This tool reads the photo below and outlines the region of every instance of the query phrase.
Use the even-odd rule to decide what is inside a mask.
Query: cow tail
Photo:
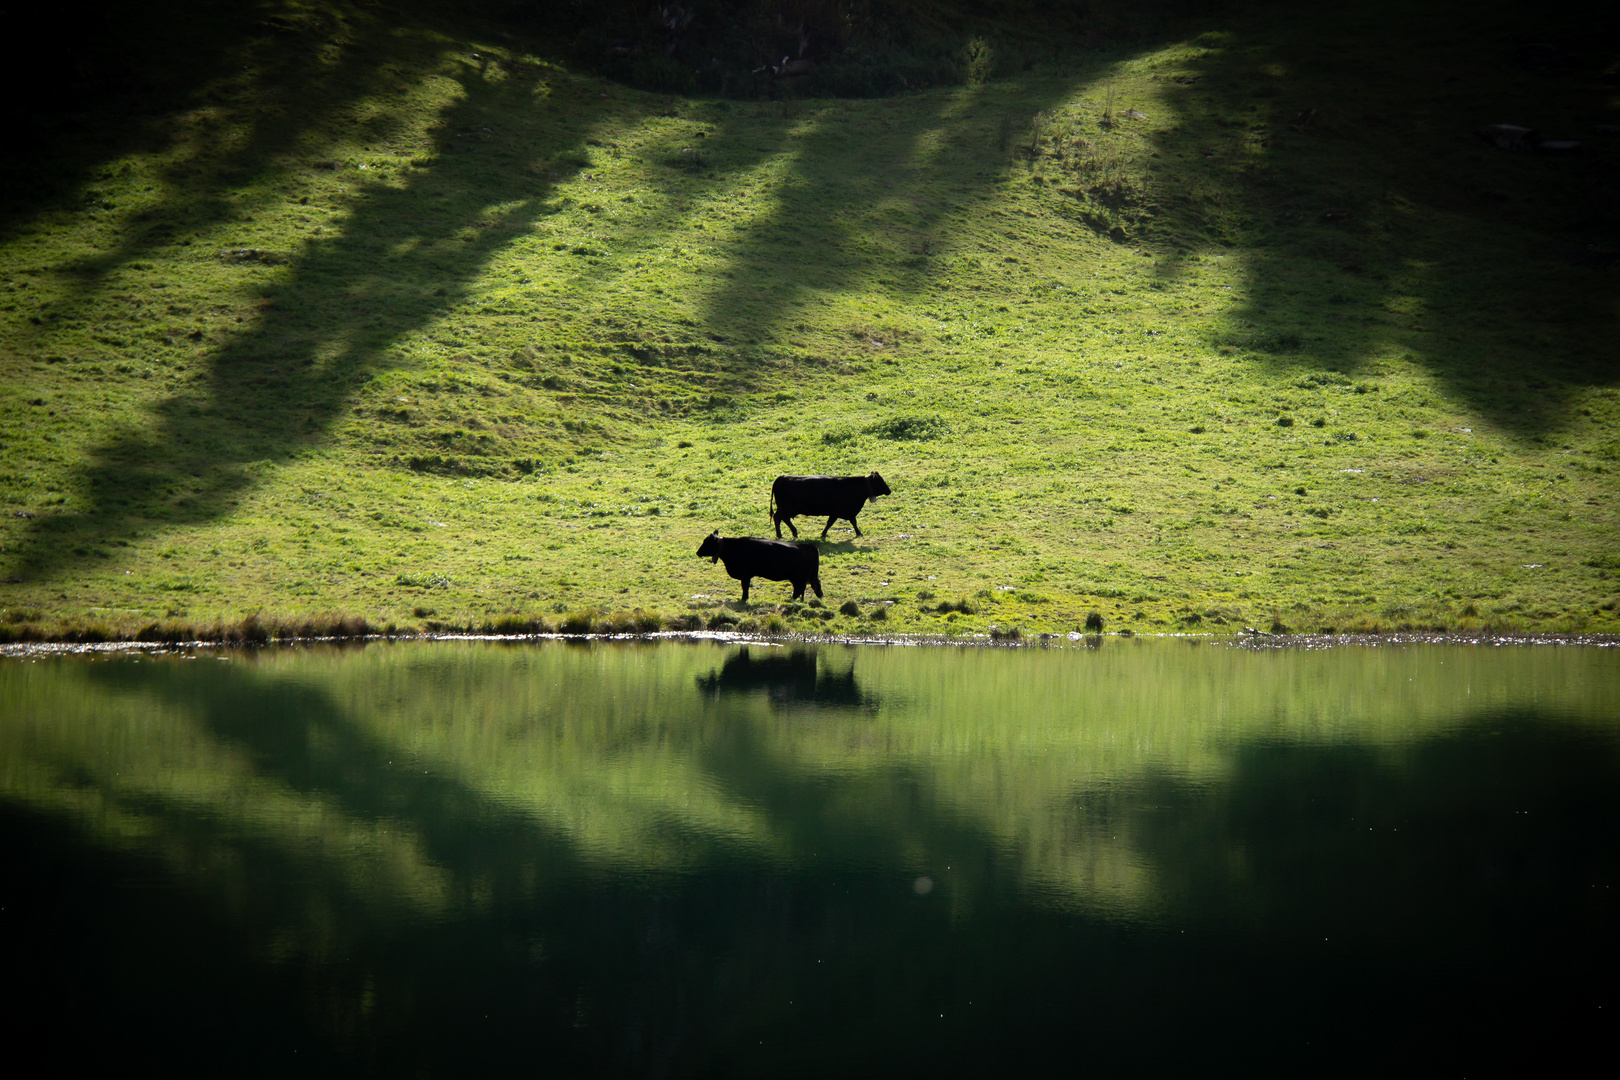
[[[768,500],[768,517],[774,522],[776,516],[775,511],[776,500],[775,499],[775,486],[773,482]]]

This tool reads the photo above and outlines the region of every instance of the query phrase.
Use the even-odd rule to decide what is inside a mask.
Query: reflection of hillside
[[[699,688],[709,694],[734,693],[763,693],[777,706],[798,705],[877,709],[877,699],[861,689],[852,669],[841,672],[821,669],[814,649],[772,649],[758,653],[744,646],[726,660],[718,672],[712,670],[697,680]]]
[[[354,1071],[439,1075],[516,1072],[540,1055],[561,1075],[806,1075],[1072,1069],[1366,1072],[1394,1057],[1458,1071],[1535,1045],[1554,1020],[1570,1055],[1605,1036],[1587,990],[1613,951],[1620,864],[1609,841],[1620,824],[1620,757],[1610,717],[1478,710],[1405,740],[1281,738],[1269,722],[1226,739],[1226,768],[1193,774],[1156,764],[1148,736],[1177,717],[1119,718],[1108,739],[1136,743],[1135,766],[1091,773],[1074,750],[995,723],[1058,708],[1031,677],[1041,658],[997,655],[1009,679],[974,743],[921,719],[950,754],[893,753],[910,720],[797,701],[818,723],[761,723],[748,698],[819,673],[813,655],[718,659],[717,649],[373,649],[301,663],[69,663],[0,668],[0,924],[17,983],[42,989],[12,1022],[59,1044],[85,1026],[141,1053],[191,1064],[253,1046],[269,1072],[298,1046]],[[960,675],[963,657],[947,650],[918,656],[897,698]],[[1186,676],[1223,700],[1218,653],[1200,649]],[[811,753],[842,739],[844,758]]]

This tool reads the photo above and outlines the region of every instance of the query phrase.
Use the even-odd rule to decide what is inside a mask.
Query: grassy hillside
[[[1620,120],[1620,69],[1590,25],[1519,24],[1511,15],[1350,12],[1192,18],[1103,48],[1065,47],[928,91],[868,100],[801,98],[785,80],[752,101],[648,94],[545,59],[556,51],[509,28],[409,18],[386,6],[264,2],[204,49],[185,38],[32,122],[0,181],[0,603],[6,634],[133,633],[241,620],[363,618],[378,626],[605,623],[897,632],[1069,631],[1097,615],[1107,630],[1457,628],[1620,630],[1620,347],[1620,139],[1594,129]],[[721,569],[692,555],[704,534],[766,535],[768,482],[777,474],[874,470],[895,490],[822,546],[825,607],[784,605],[786,586],[762,583],[746,607]],[[1510,154],[1473,135],[1501,121],[1584,142],[1571,154]]]

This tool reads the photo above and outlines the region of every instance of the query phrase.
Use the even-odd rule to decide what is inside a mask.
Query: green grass
[[[1108,631],[1381,629],[1620,630],[1616,490],[1620,451],[1616,142],[1591,133],[1620,110],[1613,71],[1587,60],[1548,76],[1514,67],[1502,21],[1483,11],[1463,38],[1439,14],[1394,36],[1374,13],[1211,20],[1101,51],[1073,49],[1002,79],[879,100],[698,100],[640,92],[550,63],[506,33],[414,21],[374,6],[265,6],[308,19],[239,34],[212,67],[166,81],[136,116],[90,111],[8,166],[0,242],[0,634],[134,633],[142,627],[364,619],[373,627],[708,626],[719,613],[760,632],[997,633],[1081,630],[1095,613]],[[823,546],[824,605],[794,605],[770,582],[740,611],[737,584],[693,554],[704,534],[765,535],[769,481],[777,474],[876,470],[895,490]],[[1502,120],[1587,141],[1579,156],[1512,155],[1484,145],[1471,131]]]

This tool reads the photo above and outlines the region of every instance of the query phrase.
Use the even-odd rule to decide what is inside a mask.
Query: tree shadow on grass
[[[1608,119],[1601,58],[1582,47],[1615,13],[1542,10],[1530,21],[1516,5],[1429,5],[1422,8],[1360,5],[1239,20],[1196,39],[1197,50],[1172,77],[1176,126],[1155,137],[1176,178],[1153,193],[1163,209],[1144,236],[1160,253],[1160,275],[1177,276],[1187,252],[1243,247],[1250,284],[1218,344],[1271,368],[1377,375],[1389,359],[1410,361],[1431,372],[1446,392],[1522,440],[1567,426],[1579,392],[1620,382],[1620,354],[1611,345],[1620,322],[1612,264],[1620,255],[1620,143],[1591,134],[1593,122]],[[1512,154],[1488,145],[1473,133],[1487,123],[1518,123],[1586,141],[1580,154]],[[1515,63],[1515,47],[1542,40],[1560,42],[1570,63],[1553,73]]]
[[[31,806],[98,796],[112,830],[75,832],[46,811],[6,805],[6,910],[29,914],[22,976],[72,971],[80,1012],[30,1006],[22,1018],[47,1035],[88,1022],[134,1037],[132,1044],[199,1055],[226,1051],[225,1038],[285,1050],[303,1040],[327,1059],[387,1070],[509,1069],[540,1055],[561,1071],[646,1075],[824,1075],[840,1066],[958,1072],[1017,1061],[1033,1070],[1087,1059],[1151,1073],[1190,1066],[1359,1073],[1392,1057],[1457,1067],[1538,1052],[1553,1029],[1567,1052],[1603,1044],[1604,971],[1614,957],[1617,862],[1608,839],[1620,823],[1615,736],[1533,715],[1487,716],[1407,747],[1268,743],[1232,747],[1233,768],[1218,782],[1155,774],[1075,790],[1050,836],[1040,821],[1017,822],[1010,837],[988,829],[944,776],[876,757],[860,770],[805,768],[782,729],[758,723],[753,695],[693,696],[705,719],[680,741],[724,798],[755,813],[769,840],[764,848],[712,834],[699,822],[653,813],[640,826],[687,853],[687,871],[667,874],[590,859],[539,817],[473,786],[447,761],[432,768],[374,736],[327,693],[232,665],[84,665],[92,682],[195,715],[205,736],[248,764],[254,782],[316,800],[335,821],[395,828],[418,844],[422,866],[449,878],[451,903],[439,911],[381,905],[343,844],[312,845],[263,825],[243,830],[225,790],[209,803],[130,795],[140,778],[113,779],[107,761],[28,761],[52,776]],[[1051,885],[1051,845],[1142,863],[1156,893],[1136,911],[1090,906],[1084,884]],[[141,988],[172,991],[192,1022],[181,1028],[138,1006]],[[849,711],[842,699],[811,715],[829,725]],[[671,730],[653,724],[638,739],[669,744]],[[277,1003],[249,1019],[244,1000]]]
[[[94,448],[74,481],[88,507],[79,515],[38,518],[12,558],[13,574],[21,578],[47,577],[109,543],[151,526],[208,522],[228,513],[253,482],[255,464],[282,462],[322,440],[356,391],[379,372],[390,346],[462,302],[471,281],[542,214],[551,183],[529,169],[534,153],[556,151],[558,139],[535,102],[540,76],[536,70],[497,71],[487,59],[459,62],[462,95],[432,129],[436,158],[406,171],[403,184],[359,181],[349,195],[350,215],[333,239],[315,239],[262,289],[253,324],[214,345],[202,381],[156,404],[149,425],[115,431]],[[603,105],[592,96],[561,90],[549,107],[570,109],[576,133]],[[109,255],[105,269],[139,255],[147,238]],[[496,114],[504,119],[500,135],[485,129]],[[244,169],[260,159],[261,148],[242,159]],[[532,129],[511,129],[526,114]],[[563,150],[584,136],[563,135]]]
[[[169,160],[159,174],[172,196],[127,223],[117,253],[88,260],[75,269],[90,279],[151,246],[161,246],[179,227],[237,218],[242,206],[222,198],[222,187],[254,178],[275,165],[278,156],[315,149],[323,126],[358,102],[410,79],[401,67],[443,51],[443,42],[424,32],[409,39],[373,12],[339,3],[306,5],[278,0],[245,4],[182,0],[155,11],[103,0],[88,4],[40,12],[47,24],[35,30],[47,41],[52,27],[75,43],[65,63],[73,69],[71,77],[48,89],[36,82],[21,91],[32,107],[24,110],[15,155],[8,155],[0,197],[0,236],[9,239],[41,212],[74,213],[97,209],[104,193],[83,188],[104,174],[106,163],[134,155],[161,155]],[[391,59],[386,65],[374,62],[379,51]]]
[[[1077,80],[1048,76],[1027,87],[994,86],[933,93],[924,99],[850,105],[833,124],[822,123],[813,107],[795,123],[785,124],[778,150],[792,161],[778,179],[773,209],[757,217],[729,251],[729,265],[706,302],[706,320],[716,334],[754,344],[791,344],[796,333],[808,329],[824,296],[876,287],[900,297],[915,294],[948,269],[941,263],[956,254],[949,230],[950,218],[993,193],[1011,168],[1008,152],[997,142],[1005,111],[1035,112],[1069,96]],[[849,353],[862,347],[858,338],[872,328],[850,326]],[[837,367],[841,357],[822,358]]]

